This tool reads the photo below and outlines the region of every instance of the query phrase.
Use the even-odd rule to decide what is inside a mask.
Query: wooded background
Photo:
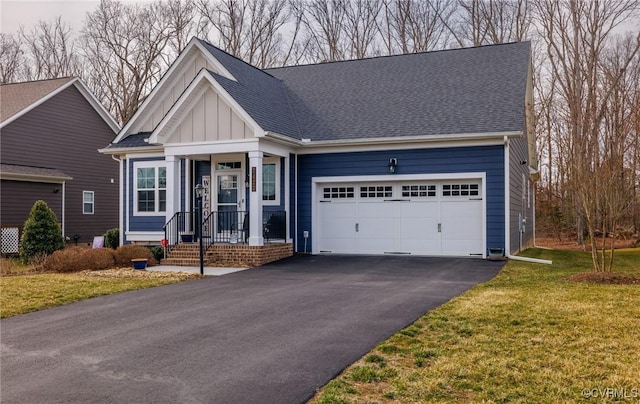
[[[120,123],[127,121],[194,35],[258,67],[267,67],[326,62],[528,40],[533,44],[533,56],[536,132],[541,176],[537,184],[537,234],[573,238],[592,246],[595,270],[611,268],[607,258],[597,256],[595,250],[611,244],[614,237],[638,239],[640,216],[640,6],[637,0],[576,1],[568,0],[168,0],[149,3],[128,3],[106,0],[86,16],[82,30],[74,33],[62,16],[21,29],[17,34],[0,34],[0,81],[4,83],[79,75]]]

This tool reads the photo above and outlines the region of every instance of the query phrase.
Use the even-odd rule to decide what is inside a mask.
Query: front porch
[[[199,265],[199,250],[201,237],[205,266],[237,267],[246,266],[258,266],[293,255],[293,246],[291,242],[287,242],[287,216],[285,211],[263,211],[262,230],[263,245],[248,245],[250,216],[248,211],[220,211],[208,213],[201,222],[197,219],[201,216],[197,208],[194,212],[178,212],[163,226],[164,236],[164,241],[167,257],[161,263],[165,265],[188,266]]]
[[[203,262],[205,267],[254,267],[259,266],[285,258],[289,257],[293,255],[293,244],[281,242],[277,243],[266,244],[262,246],[250,246],[246,244],[215,244],[208,246],[204,252],[204,258]],[[192,243],[181,243],[177,245],[168,253],[167,258],[161,261],[162,265],[190,267],[195,267],[199,266],[199,243],[194,242]]]

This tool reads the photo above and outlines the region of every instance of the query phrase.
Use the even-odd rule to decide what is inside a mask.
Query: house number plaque
[[[252,167],[251,170],[251,188],[252,192],[256,192],[256,167]]]

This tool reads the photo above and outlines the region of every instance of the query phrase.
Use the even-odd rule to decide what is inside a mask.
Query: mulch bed
[[[588,272],[577,273],[565,279],[572,282],[578,282],[598,284],[634,285],[640,285],[640,278],[633,276],[612,272],[599,272],[592,271]]]

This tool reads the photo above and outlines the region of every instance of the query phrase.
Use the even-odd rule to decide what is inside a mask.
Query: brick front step
[[[188,267],[199,266],[200,263],[199,258],[194,259],[190,258],[169,258],[161,260],[161,265],[176,266],[183,266]],[[209,266],[208,261],[204,261],[205,266]]]
[[[216,244],[209,247],[205,254],[204,260],[205,266],[234,267],[253,267],[263,265],[267,263],[279,260],[293,255],[293,245],[288,243],[274,243],[261,246],[252,246],[241,244]],[[184,266],[199,266],[199,249],[197,244],[185,243],[181,243],[173,248],[169,254],[168,258],[162,260],[161,265]]]

